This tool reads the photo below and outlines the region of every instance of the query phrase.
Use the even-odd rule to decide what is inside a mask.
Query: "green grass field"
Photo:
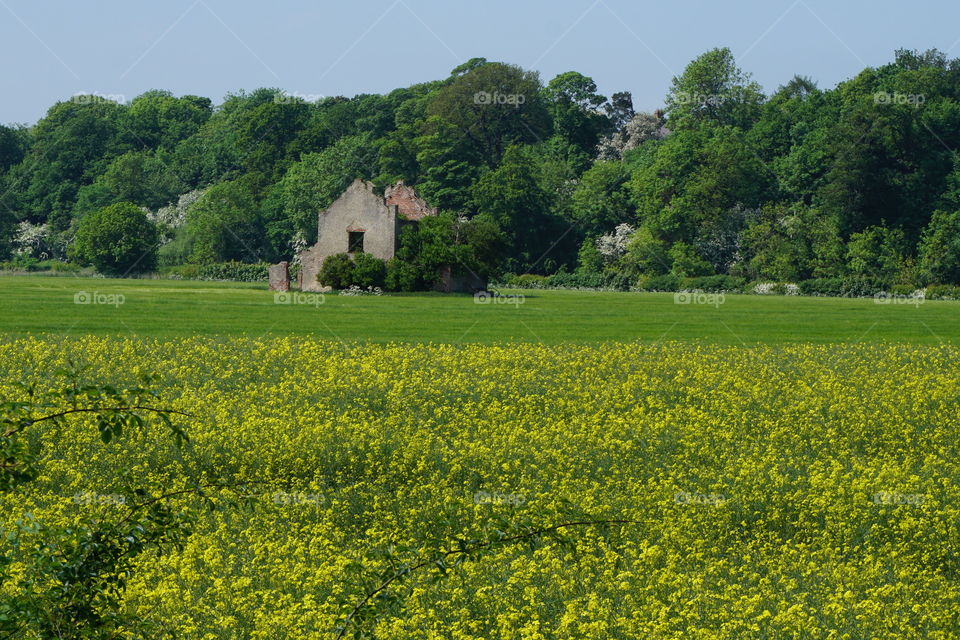
[[[841,299],[771,296],[726,295],[720,304],[676,304],[673,294],[564,291],[517,291],[523,302],[479,304],[470,296],[434,294],[363,296],[327,296],[279,304],[264,285],[160,280],[120,280],[65,277],[0,276],[4,304],[0,305],[0,332],[10,335],[51,334],[79,336],[84,334],[162,337],[237,335],[301,335],[345,341],[471,343],[538,342],[553,344],[564,342],[696,340],[716,344],[761,344],[852,342],[956,343],[960,337],[960,302],[926,301],[921,304],[877,304],[873,299]],[[75,304],[75,296],[85,294],[99,299],[88,304]]]

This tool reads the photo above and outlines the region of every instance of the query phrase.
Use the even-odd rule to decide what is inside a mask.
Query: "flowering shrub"
[[[777,283],[769,282],[762,283],[757,283],[753,289],[753,293],[760,295],[769,295],[775,293],[777,287]]]
[[[631,238],[635,232],[635,228],[626,223],[622,223],[615,228],[614,232],[600,236],[596,240],[596,248],[606,261],[613,261],[621,257],[626,253],[628,244]]]
[[[369,287],[363,288],[357,285],[353,285],[345,289],[338,291],[339,295],[348,296],[371,295],[382,295],[383,291],[380,287]]]
[[[926,297],[936,300],[960,300],[960,286],[946,285],[933,285],[925,289]]]

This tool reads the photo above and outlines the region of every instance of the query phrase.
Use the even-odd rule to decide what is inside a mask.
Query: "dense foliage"
[[[632,287],[643,277],[695,277],[713,275],[792,282],[826,278],[874,278],[888,285],[956,284],[960,279],[960,167],[953,150],[960,147],[960,63],[939,52],[898,51],[892,64],[868,69],[828,90],[800,76],[768,95],[735,62],[728,49],[715,49],[697,58],[675,79],[661,111],[634,114],[629,93],[600,96],[592,79],[575,72],[562,73],[544,85],[536,72],[478,58],[456,68],[448,78],[375,95],[327,98],[310,104],[273,88],[229,95],[218,107],[205,98],[150,91],[123,105],[87,95],[56,104],[34,127],[0,127],[0,261],[15,254],[37,259],[64,258],[80,239],[84,220],[105,207],[125,202],[144,209],[160,235],[160,265],[287,260],[316,237],[316,214],[358,176],[383,186],[402,179],[447,214],[446,223],[483,218],[475,247],[467,240],[468,270],[497,274],[579,272],[586,282],[616,279]],[[421,287],[424,267],[445,249],[440,245],[410,240],[390,280]]]
[[[150,271],[156,264],[157,229],[147,218],[143,211],[130,203],[118,203],[88,214],[80,223],[73,243],[70,247],[72,257],[82,263],[90,263],[103,273],[118,275]]]
[[[168,507],[163,485],[152,485],[137,470],[120,465],[114,472],[124,487],[106,500],[87,494],[73,497],[76,504],[110,504],[124,509],[123,517],[102,519],[78,514],[72,521],[54,523],[35,519],[29,511],[17,514],[18,520],[3,522],[5,543],[0,555],[0,633],[6,638],[108,639],[120,637],[137,619],[124,612],[123,597],[129,577],[136,571],[138,557],[149,551],[160,553],[169,546],[178,544],[188,532],[188,520]],[[30,485],[45,478],[50,458],[49,432],[60,433],[78,417],[86,417],[104,445],[136,433],[142,436],[149,431],[147,417],[157,417],[168,427],[178,448],[186,441],[186,432],[170,418],[179,412],[155,405],[159,396],[148,388],[93,384],[82,377],[84,369],[68,359],[62,369],[50,371],[45,382],[14,383],[20,390],[14,399],[0,402],[0,496],[12,502],[29,494]],[[149,384],[156,380],[153,375],[142,375],[140,381]],[[197,493],[198,486],[186,491]]]

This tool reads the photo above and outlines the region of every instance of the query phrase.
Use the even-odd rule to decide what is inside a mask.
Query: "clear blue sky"
[[[606,96],[622,89],[632,91],[637,109],[650,110],[661,105],[671,79],[694,57],[715,46],[730,46],[740,63],[769,92],[796,74],[808,75],[827,88],[867,67],[890,62],[895,48],[938,48],[960,58],[960,2],[941,0],[664,0],[660,2],[621,0],[337,0],[248,2],[233,0],[0,0],[0,52],[4,65],[0,122],[34,123],[54,103],[82,91],[129,99],[153,87],[211,97],[217,104],[227,92],[269,86],[308,96],[380,93],[409,84],[445,77],[454,66],[474,56],[509,62],[540,71],[544,83],[560,72],[575,70],[592,77]]]

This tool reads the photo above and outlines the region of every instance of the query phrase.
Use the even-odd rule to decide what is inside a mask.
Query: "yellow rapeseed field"
[[[363,576],[381,573],[398,558],[411,563],[465,539],[482,539],[494,530],[592,520],[630,520],[622,525],[567,527],[562,541],[497,546],[441,578],[427,567],[394,588],[401,604],[368,628],[381,639],[534,640],[558,639],[925,638],[960,638],[960,348],[871,344],[732,347],[674,343],[578,346],[353,344],[297,338],[155,340],[89,337],[24,339],[0,343],[0,396],[15,399],[18,380],[53,389],[53,372],[71,360],[88,364],[90,379],[124,384],[147,372],[161,374],[161,404],[194,415],[183,420],[191,440],[179,454],[156,424],[104,445],[88,416],[42,432],[43,471],[38,481],[0,497],[0,525],[8,527],[29,512],[37,521],[64,524],[85,517],[118,518],[125,472],[176,490],[187,476],[239,487],[211,493],[217,508],[208,509],[193,495],[173,500],[196,521],[183,549],[143,557],[125,595],[126,606],[154,627],[191,640],[329,638],[364,591]]]

